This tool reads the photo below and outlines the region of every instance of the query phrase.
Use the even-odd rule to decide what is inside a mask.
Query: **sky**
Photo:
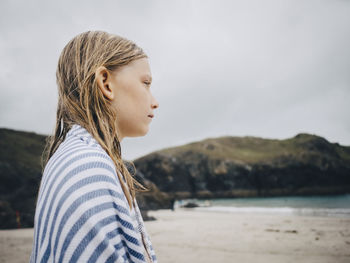
[[[149,58],[153,79],[151,89],[159,105],[146,136],[122,140],[122,159],[132,160],[160,149],[181,145],[195,141],[223,136],[254,136],[271,139],[287,139],[301,133],[309,133],[324,137],[329,141],[349,146],[350,142],[350,1],[340,0],[313,0],[298,1],[277,0],[207,1],[203,0],[171,1],[152,0],[146,1],[12,1],[1,0],[0,8],[0,127],[33,132],[48,135],[54,131],[57,102],[57,89],[55,75],[58,58],[64,46],[77,34],[90,30],[102,30],[128,38],[144,49]]]

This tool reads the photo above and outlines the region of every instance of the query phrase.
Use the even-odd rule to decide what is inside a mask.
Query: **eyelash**
[[[144,82],[144,85],[145,83],[148,87],[149,86],[152,84],[150,82]]]

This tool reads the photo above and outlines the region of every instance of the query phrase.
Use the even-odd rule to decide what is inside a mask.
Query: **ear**
[[[97,84],[98,87],[104,95],[106,99],[111,100],[113,100],[114,96],[113,89],[112,91],[111,84],[111,75],[110,73],[105,67],[101,66],[97,68],[95,72],[95,77]]]

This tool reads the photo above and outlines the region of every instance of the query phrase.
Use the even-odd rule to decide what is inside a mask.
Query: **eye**
[[[148,81],[144,81],[144,83],[146,86],[150,86],[151,84],[152,83]]]

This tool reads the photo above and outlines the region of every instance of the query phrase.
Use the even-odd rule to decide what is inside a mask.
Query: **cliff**
[[[331,143],[319,136],[302,133],[290,139],[282,140],[265,139],[251,136],[241,137],[230,137],[212,138],[178,147],[169,148],[149,154],[134,161],[139,173],[147,179],[155,183],[160,190],[182,198],[187,197],[204,198],[225,197],[270,196],[294,195],[342,194],[350,192],[350,147],[345,147],[335,143]]]

